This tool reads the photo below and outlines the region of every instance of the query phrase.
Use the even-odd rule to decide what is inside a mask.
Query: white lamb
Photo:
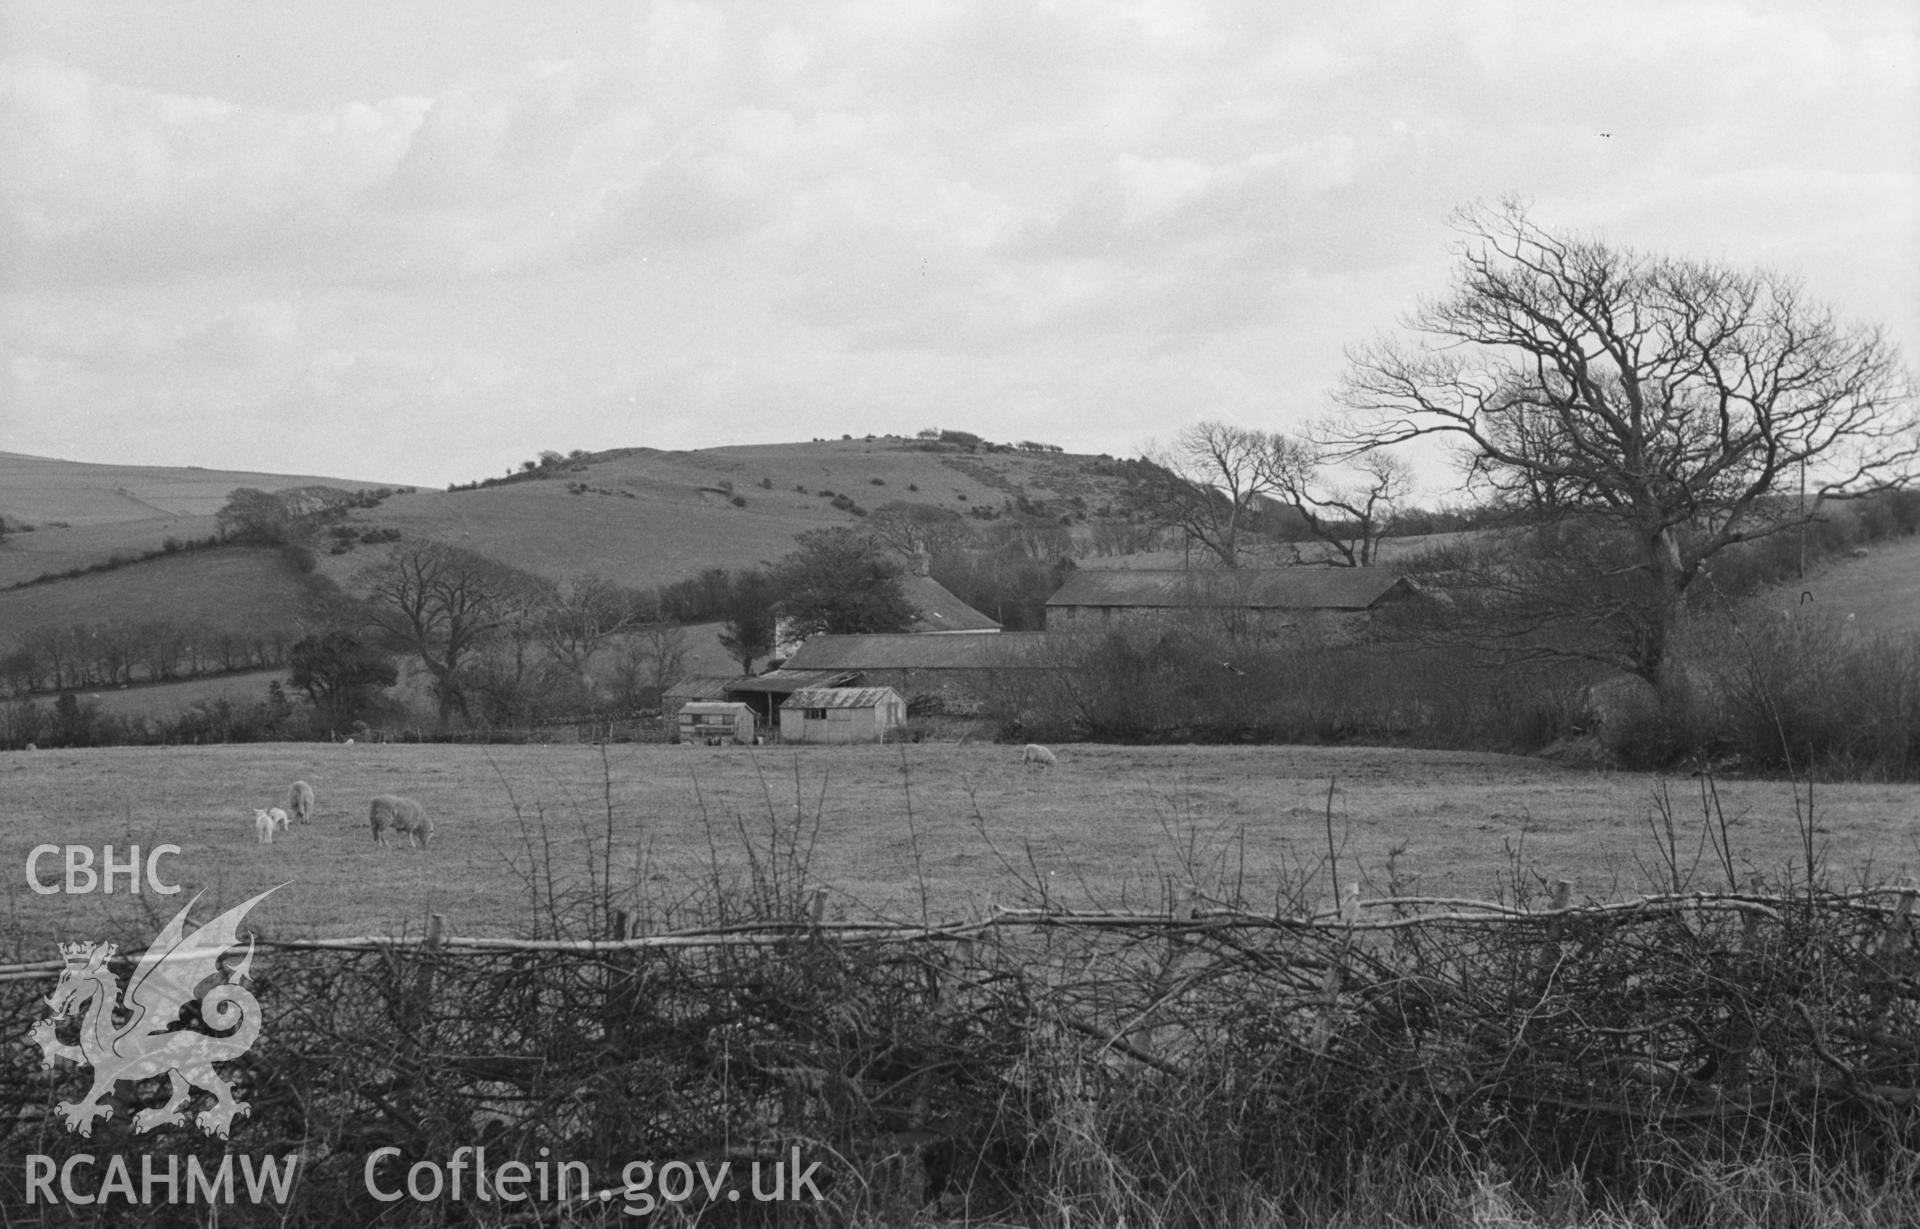
[[[297,779],[290,788],[287,804],[287,808],[293,819],[305,823],[310,821],[314,806],[314,791],[308,783]]]
[[[289,819],[285,811],[279,807],[267,809],[256,808],[254,821],[257,843],[266,844],[273,844],[275,828],[283,830],[289,829]]]
[[[417,801],[397,795],[380,795],[371,800],[369,819],[375,843],[384,845],[389,827],[394,833],[406,835],[414,846],[423,849],[429,844],[433,833],[432,823]]]
[[[1057,765],[1057,760],[1055,754],[1045,747],[1037,744],[1030,744],[1025,747],[1023,754],[1023,765],[1030,766],[1036,765],[1050,768]]]

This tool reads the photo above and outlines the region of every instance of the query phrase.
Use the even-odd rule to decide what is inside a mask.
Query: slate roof
[[[1023,652],[1044,641],[1044,632],[1004,632],[992,635],[929,635],[916,633],[812,636],[786,662],[787,669],[834,670],[940,669],[980,669],[1023,664]]]
[[[718,676],[690,676],[679,681],[665,690],[662,697],[663,705],[695,700],[721,700],[734,678]]]
[[[1199,570],[1079,569],[1046,601],[1049,608],[1074,606],[1173,609],[1199,607],[1366,610],[1391,597],[1411,596],[1413,586],[1398,574],[1375,568],[1300,567]]]
[[[780,706],[782,710],[813,708],[875,708],[889,699],[899,703],[900,697],[892,688],[882,687],[860,688],[828,688],[797,691]]]
[[[905,599],[921,613],[913,629],[918,633],[941,632],[997,632],[1003,626],[992,618],[972,608],[931,577],[908,573],[900,577],[900,586]]]

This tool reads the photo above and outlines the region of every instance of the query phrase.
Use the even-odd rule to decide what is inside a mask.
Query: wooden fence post
[[[1913,916],[1916,899],[1920,892],[1910,878],[1897,903],[1879,942],[1879,954],[1892,958],[1904,952],[1912,945]]]
[[[1565,878],[1556,881],[1549,909],[1554,915],[1548,919],[1543,943],[1537,956],[1534,992],[1536,998],[1544,995],[1549,987],[1552,977],[1560,962],[1564,919],[1560,915],[1570,904],[1573,881]]]
[[[1311,1047],[1314,1053],[1322,1054],[1331,1038],[1336,1013],[1344,979],[1344,966],[1355,942],[1351,925],[1360,918],[1360,886],[1355,883],[1347,885],[1339,905],[1339,921],[1346,930],[1337,952],[1330,953],[1327,967],[1323,975],[1320,994],[1321,1010],[1311,1034]]]

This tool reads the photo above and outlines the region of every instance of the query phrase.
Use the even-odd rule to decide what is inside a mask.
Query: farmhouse
[[[779,708],[781,740],[785,742],[845,744],[883,742],[888,732],[903,727],[907,719],[906,703],[898,693],[887,687],[811,689],[793,692]]]
[[[677,730],[679,741],[684,744],[724,745],[752,743],[755,731],[755,719],[752,709],[745,704],[710,701],[692,701],[682,707],[677,716]]]
[[[1378,568],[1297,567],[1199,570],[1083,569],[1074,572],[1045,604],[1048,631],[1099,631],[1122,625],[1175,621],[1190,625],[1201,623],[1226,633],[1261,637],[1296,636],[1320,644],[1348,643],[1365,637],[1379,608],[1414,597],[1417,590],[1405,577]]]
[[[906,600],[920,612],[911,630],[923,634],[976,634],[1001,632],[1003,626],[994,619],[974,609],[933,578],[921,571],[913,571],[900,577],[901,591]]]

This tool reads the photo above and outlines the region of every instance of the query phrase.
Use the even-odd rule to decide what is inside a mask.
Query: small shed
[[[838,744],[882,742],[888,731],[904,727],[907,717],[905,700],[889,687],[807,689],[793,692],[779,708],[782,741]]]
[[[677,729],[680,742],[688,744],[723,745],[728,744],[751,744],[754,738],[755,721],[752,709],[747,704],[721,701],[691,701],[678,711]]]

